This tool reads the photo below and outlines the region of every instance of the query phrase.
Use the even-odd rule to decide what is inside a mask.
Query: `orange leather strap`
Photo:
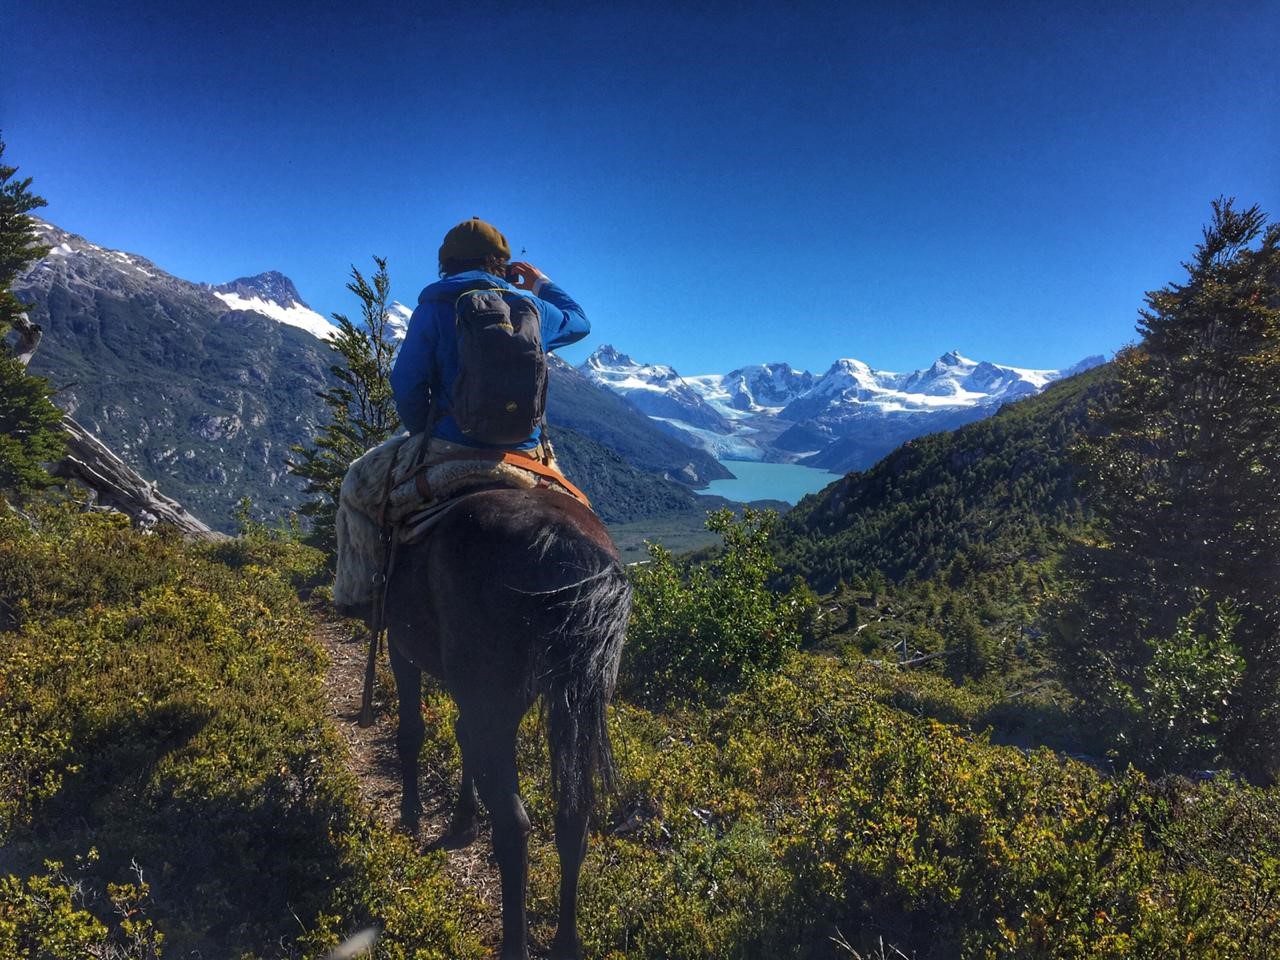
[[[473,460],[500,462],[531,472],[551,480],[562,487],[573,496],[590,509],[591,505],[586,495],[557,470],[526,454],[515,452],[476,450],[475,451],[457,452],[438,459],[435,463],[452,460],[466,461]]]
[[[534,473],[547,478],[559,485],[590,509],[591,505],[589,500],[583,492],[573,484],[559,471],[539,461],[520,454],[508,453],[503,455],[502,462]]]

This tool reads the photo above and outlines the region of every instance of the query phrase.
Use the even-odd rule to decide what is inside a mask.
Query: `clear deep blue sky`
[[[920,367],[947,349],[1020,366],[1058,367],[1129,342],[1143,292],[1177,277],[1217,194],[1234,195],[1280,217],[1280,1],[1200,3],[528,3],[379,4],[355,14],[356,4],[52,3],[1,0],[0,117],[9,161],[34,178],[51,220],[98,243],[142,254],[185,279],[217,282],[274,268],[287,273],[316,310],[356,312],[343,286],[349,266],[388,257],[395,297],[409,303],[432,277],[443,231],[471,214],[487,218],[585,305],[595,331],[566,355],[576,361],[601,342],[693,374],[775,359],[821,371],[836,357],[856,357],[884,370]]]

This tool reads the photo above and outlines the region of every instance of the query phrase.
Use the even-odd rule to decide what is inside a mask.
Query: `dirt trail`
[[[357,725],[368,643],[363,631],[355,632],[354,621],[336,619],[322,609],[312,608],[316,624],[312,634],[327,653],[330,660],[323,686],[329,717],[348,745],[349,767],[357,779],[361,799],[383,824],[397,830],[399,823],[400,775],[395,746],[396,719],[394,705],[375,701],[375,723],[367,729]],[[479,931],[486,945],[497,947],[500,940],[500,886],[497,868],[491,857],[491,838],[486,824],[478,841],[465,850],[448,851],[446,872],[453,881],[477,894],[488,908]],[[424,808],[420,838],[423,846],[445,832],[458,790],[449,773],[424,761],[420,774],[421,795]]]

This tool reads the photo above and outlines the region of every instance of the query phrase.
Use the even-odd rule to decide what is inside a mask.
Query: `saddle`
[[[587,498],[556,469],[553,456],[546,457],[550,464],[522,452],[490,451],[429,443],[427,437],[399,435],[372,449],[352,463],[343,482],[336,522],[338,550],[337,574],[333,590],[335,604],[352,609],[369,603],[385,570],[387,549],[393,542],[411,543],[420,541],[434,525],[460,499],[479,490],[509,487],[528,489],[543,486],[573,496],[589,506]]]
[[[387,510],[399,517],[395,540],[402,545],[419,542],[442,517],[472,494],[487,490],[506,488],[527,489],[540,488],[551,489],[574,498],[591,510],[590,500],[553,465],[519,452],[466,451],[435,458],[432,462],[419,465],[388,494]]]

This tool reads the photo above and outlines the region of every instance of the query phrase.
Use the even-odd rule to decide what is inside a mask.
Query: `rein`
[[[387,587],[394,569],[399,528],[387,521],[387,512],[401,447],[397,446],[387,476],[379,514],[380,537],[384,548],[382,568],[373,576],[375,587],[369,629],[369,645],[362,692],[360,717],[358,723],[362,729],[373,725],[373,697],[377,660],[385,627]]]

